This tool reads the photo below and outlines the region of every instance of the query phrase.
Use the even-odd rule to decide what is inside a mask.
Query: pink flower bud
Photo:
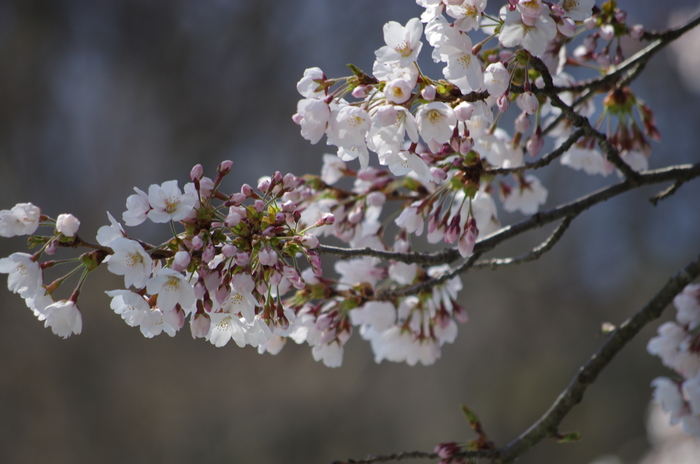
[[[432,85],[427,85],[421,92],[421,94],[424,99],[429,101],[433,101],[435,99],[436,95],[436,87]]]
[[[179,251],[175,254],[172,265],[172,269],[181,272],[185,271],[188,267],[191,259],[190,254],[186,251]]]
[[[52,239],[48,244],[44,251],[47,255],[54,255],[58,248],[58,240],[56,239]]]
[[[223,176],[223,175],[227,175],[231,170],[233,162],[230,160],[225,160],[220,163],[217,169],[218,173]]]
[[[359,85],[353,89],[352,94],[353,97],[359,99],[364,99],[368,94],[368,86],[363,85]]]
[[[257,212],[261,212],[264,210],[265,206],[265,202],[262,200],[255,200],[254,205],[254,207]]]
[[[247,198],[251,198],[254,192],[252,188],[249,184],[243,184],[241,187],[241,193]]]
[[[271,185],[271,179],[268,177],[264,177],[259,180],[257,187],[261,192],[267,193]]]
[[[531,128],[531,123],[527,112],[523,111],[515,120],[515,128],[517,132],[524,133],[528,132]]]
[[[474,107],[471,103],[465,102],[461,102],[458,106],[454,108],[454,112],[456,117],[459,121],[465,121],[469,120],[472,116],[474,111]]]
[[[622,10],[616,10],[614,14],[615,20],[620,23],[625,23],[627,15],[626,11]]]
[[[596,62],[601,68],[605,69],[609,67],[611,63],[609,56],[606,54],[600,53],[596,58]]]
[[[529,139],[526,144],[526,148],[532,157],[537,156],[541,150],[544,144],[544,140],[538,133],[534,133]]]
[[[300,179],[290,173],[288,173],[283,177],[282,181],[284,189],[288,189],[287,190],[295,188],[299,186],[300,184]]]
[[[386,201],[386,196],[381,192],[377,191],[373,191],[368,194],[366,198],[367,203],[372,206],[383,206]]]
[[[236,259],[235,257],[236,264],[242,266],[246,265],[250,261],[250,257],[249,253],[245,252],[240,252],[236,254]]]
[[[610,24],[606,24],[601,26],[598,33],[601,39],[608,41],[612,40],[615,36],[615,32],[614,27]]]
[[[190,180],[194,182],[201,180],[203,176],[203,168],[201,164],[196,164],[192,169],[190,173]]]
[[[587,18],[582,22],[584,26],[587,30],[591,30],[597,27],[597,18],[592,16]]]
[[[236,246],[231,244],[227,244],[222,247],[222,253],[226,258],[230,258],[234,256],[237,252],[238,250]]]
[[[629,31],[629,35],[634,39],[639,40],[643,37],[644,33],[644,29],[642,25],[641,24],[637,24],[637,25],[632,26]]]
[[[335,220],[335,216],[331,213],[324,213],[321,218],[318,222],[318,225],[330,225],[334,224]]]
[[[280,283],[282,279],[282,275],[277,270],[273,270],[270,275],[269,280],[269,284],[274,287],[279,286]]]
[[[527,91],[517,96],[516,101],[518,107],[529,114],[534,114],[537,110],[539,106],[539,103],[536,96],[530,91]]]
[[[244,194],[240,193],[235,193],[230,196],[226,206],[241,206],[247,197]]]
[[[459,148],[458,152],[464,156],[465,156],[470,152],[473,147],[473,142],[471,138],[463,138],[460,142]]]
[[[208,263],[213,260],[216,254],[216,250],[214,246],[210,243],[205,249],[203,253],[202,254],[202,260],[204,263]]]
[[[304,234],[301,238],[301,242],[303,246],[310,249],[314,249],[318,247],[320,243],[318,238],[314,235],[310,234]]]
[[[431,167],[430,170],[431,175],[434,181],[434,182],[439,183],[445,180],[447,176],[447,174],[442,169],[435,167]]]
[[[62,234],[66,237],[74,237],[78,230],[80,225],[80,221],[76,217],[71,214],[60,214],[57,219],[56,224],[56,231]]]
[[[498,108],[501,113],[505,112],[508,108],[510,104],[510,102],[508,94],[503,94],[497,98],[497,104]]]
[[[207,314],[203,313],[197,313],[191,320],[190,324],[192,336],[194,338],[203,338],[208,335],[211,323],[211,319]]]

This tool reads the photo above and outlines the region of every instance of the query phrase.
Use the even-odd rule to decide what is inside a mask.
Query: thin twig
[[[404,460],[405,459],[440,459],[440,457],[435,453],[416,451],[404,452],[385,455],[371,456],[365,459],[359,460],[350,459],[346,461],[332,461],[331,464],[369,464],[380,463]],[[456,457],[471,459],[493,459],[496,455],[496,451],[484,450],[477,450],[475,451],[466,451],[453,455]]]
[[[554,436],[558,433],[558,426],[571,409],[582,400],[585,391],[614,357],[642,328],[652,321],[658,318],[673,299],[687,285],[700,275],[700,255],[681,270],[666,283],[647,304],[619,326],[608,338],[598,351],[582,366],[566,388],[559,396],[547,412],[527,430],[516,439],[501,449],[498,462],[505,463],[512,462],[544,438]]]
[[[640,173],[637,179],[626,179],[585,196],[574,201],[534,215],[520,222],[503,228],[491,235],[478,241],[475,245],[473,255],[460,266],[443,276],[376,295],[374,299],[388,299],[429,291],[434,287],[457,275],[467,272],[484,253],[490,251],[503,242],[528,231],[538,228],[569,216],[575,216],[597,204],[641,186],[671,181],[686,182],[700,175],[700,163],[693,165],[679,165]],[[356,257],[369,256],[409,263],[432,265],[452,263],[460,257],[458,250],[448,249],[431,253],[406,253],[388,252],[369,249],[348,249],[336,247],[320,246],[318,249],[320,253],[335,255],[345,259]]]
[[[552,249],[566,231],[576,215],[571,215],[564,218],[561,223],[543,243],[533,249],[528,253],[522,256],[514,258],[497,258],[474,262],[473,269],[488,268],[494,270],[498,268],[529,262],[539,259],[545,253]]]
[[[686,182],[682,180],[679,180],[674,183],[663,191],[657,193],[656,195],[649,199],[653,206],[657,206],[658,202],[671,196]]]

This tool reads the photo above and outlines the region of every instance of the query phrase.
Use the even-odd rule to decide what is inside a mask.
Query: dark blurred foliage
[[[644,303],[667,278],[700,250],[700,187],[695,182],[654,208],[646,201],[656,190],[644,189],[613,200],[580,216],[556,249],[534,264],[497,272],[481,271],[466,275],[461,300],[472,318],[435,366],[417,367],[373,362],[369,347],[356,335],[347,347],[343,368],[333,370],[313,361],[308,347],[289,345],[276,357],[230,346],[220,349],[190,338],[187,328],[178,337],[147,340],[112,313],[103,290],[121,287],[121,279],[101,270],[90,277],[82,302],[84,334],[62,341],[40,325],[16,295],[0,291],[0,463],[312,463],[413,449],[431,450],[437,442],[472,438],[458,405],[464,403],[479,414],[489,435],[500,445],[512,439],[544,412],[579,367],[604,340],[597,336],[601,322],[619,323]],[[8,208],[20,201],[32,201],[52,216],[71,211],[82,220],[82,234],[89,238],[107,219],[107,209],[119,218],[131,189],[178,178],[183,184],[192,165],[202,163],[211,175],[220,159],[234,159],[234,172],[227,186],[232,190],[273,171],[318,172],[325,146],[309,146],[290,119],[298,99],[294,86],[306,67],[319,66],[330,76],[346,75],[346,62],[370,70],[374,50],[382,45],[381,25],[388,20],[406,21],[421,10],[410,0],[308,0],[292,2],[215,0],[2,0],[0,4],[0,207]],[[643,423],[650,396],[649,381],[666,370],[644,350],[657,325],[652,326],[620,354],[562,426],[582,433],[583,441],[572,444],[543,443],[520,461],[584,464],[603,454],[617,454],[626,463],[636,462],[648,447]],[[698,97],[683,89],[672,66],[670,53],[656,57],[633,87],[655,110],[664,142],[654,145],[651,166],[698,161]],[[550,191],[549,207],[613,181],[553,166],[538,174]],[[629,11],[629,22],[664,29],[670,11],[696,2],[626,1],[618,4]],[[541,240],[548,231],[539,231],[507,245],[498,255],[517,254]],[[0,241],[1,257],[23,248],[20,238]],[[142,226],[144,238],[156,235],[154,227]],[[505,223],[522,217],[503,215]]]

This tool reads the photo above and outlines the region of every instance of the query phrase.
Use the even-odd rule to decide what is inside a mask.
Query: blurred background
[[[661,186],[625,194],[581,215],[555,249],[536,263],[497,272],[479,271],[465,276],[461,301],[471,316],[453,345],[443,346],[442,359],[430,367],[374,363],[368,344],[355,335],[346,347],[343,368],[331,369],[313,361],[309,347],[290,344],[277,356],[258,355],[253,348],[217,347],[190,337],[188,328],[172,339],[164,335],[148,340],[111,311],[104,290],[120,288],[123,280],[102,270],[91,275],[82,302],[84,333],[64,341],[42,327],[18,296],[0,287],[0,463],[266,463],[305,464],[409,450],[430,450],[439,442],[473,438],[458,406],[465,403],[479,415],[489,436],[499,445],[509,442],[539,417],[603,340],[598,334],[602,322],[620,323],[651,297],[667,278],[700,252],[700,182],[695,181],[655,208],[647,201]],[[381,26],[390,19],[404,23],[422,10],[409,0],[300,0],[295,2],[218,0],[0,0],[0,209],[31,200],[51,216],[70,211],[82,220],[81,234],[90,239],[107,220],[106,210],[120,217],[131,189],[176,178],[184,185],[191,167],[199,162],[212,177],[220,160],[235,161],[227,186],[232,191],[271,172],[317,173],[325,145],[309,146],[291,119],[299,97],[294,87],[306,67],[319,66],[331,77],[347,75],[346,62],[370,71],[375,50],[383,44]],[[644,349],[659,323],[647,327],[613,362],[563,424],[563,431],[578,430],[584,439],[573,444],[542,443],[519,462],[584,464],[609,455],[624,463],[637,463],[651,448],[644,427],[654,377],[670,373]],[[692,43],[657,55],[632,88],[653,107],[664,142],[654,145],[650,167],[698,162],[700,97],[692,91],[693,72]],[[654,29],[687,19],[696,1],[619,0],[618,5],[628,11],[628,22]],[[548,208],[615,181],[560,168],[557,164],[537,173],[549,190]],[[498,251],[500,257],[523,252],[548,234],[550,229],[532,233]],[[24,249],[22,237],[0,241],[0,257]],[[159,232],[143,225],[140,238],[157,240]],[[436,74],[425,48],[419,60]],[[504,224],[523,219],[500,212]]]

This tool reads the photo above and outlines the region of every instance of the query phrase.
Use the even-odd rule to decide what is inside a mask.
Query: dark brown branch
[[[673,195],[686,181],[680,180],[674,183],[666,189],[658,193],[648,200],[652,203],[652,205],[656,206],[658,202],[668,197]]]
[[[497,232],[475,243],[473,255],[459,267],[440,277],[379,294],[374,299],[390,299],[395,297],[409,295],[431,290],[435,286],[457,275],[467,272],[485,252],[490,251],[503,242],[530,230],[538,228],[569,216],[576,216],[595,205],[640,186],[672,181],[679,182],[686,182],[700,175],[700,164],[694,165],[680,165],[638,173],[638,179],[628,179],[604,188],[571,202],[544,212],[540,212],[516,224],[504,227]],[[388,252],[369,249],[348,249],[336,247],[320,246],[318,252],[338,256],[345,259],[356,257],[370,256],[382,259],[429,265],[446,264],[456,261],[460,256],[456,249],[448,249],[431,253],[404,253]]]
[[[440,457],[435,453],[416,451],[404,452],[385,455],[371,456],[365,459],[359,460],[350,459],[346,461],[332,461],[332,464],[369,464],[399,461],[406,459],[440,459]],[[475,451],[466,451],[461,453],[457,453],[453,456],[457,457],[477,459],[487,459],[495,457],[496,451],[477,450]]]
[[[582,400],[585,391],[620,350],[645,326],[652,321],[658,318],[673,299],[682,289],[700,275],[700,256],[699,256],[669,280],[645,306],[624,322],[609,337],[601,347],[581,368],[547,412],[526,431],[500,451],[498,462],[505,463],[512,462],[544,438],[556,436],[559,424],[572,408]]]
[[[477,269],[482,268],[489,268],[493,270],[502,267],[529,262],[539,259],[542,255],[552,249],[564,234],[575,217],[575,214],[564,218],[561,223],[543,243],[536,247],[530,252],[522,256],[514,258],[497,258],[486,260],[478,261],[474,263],[473,268]]]

